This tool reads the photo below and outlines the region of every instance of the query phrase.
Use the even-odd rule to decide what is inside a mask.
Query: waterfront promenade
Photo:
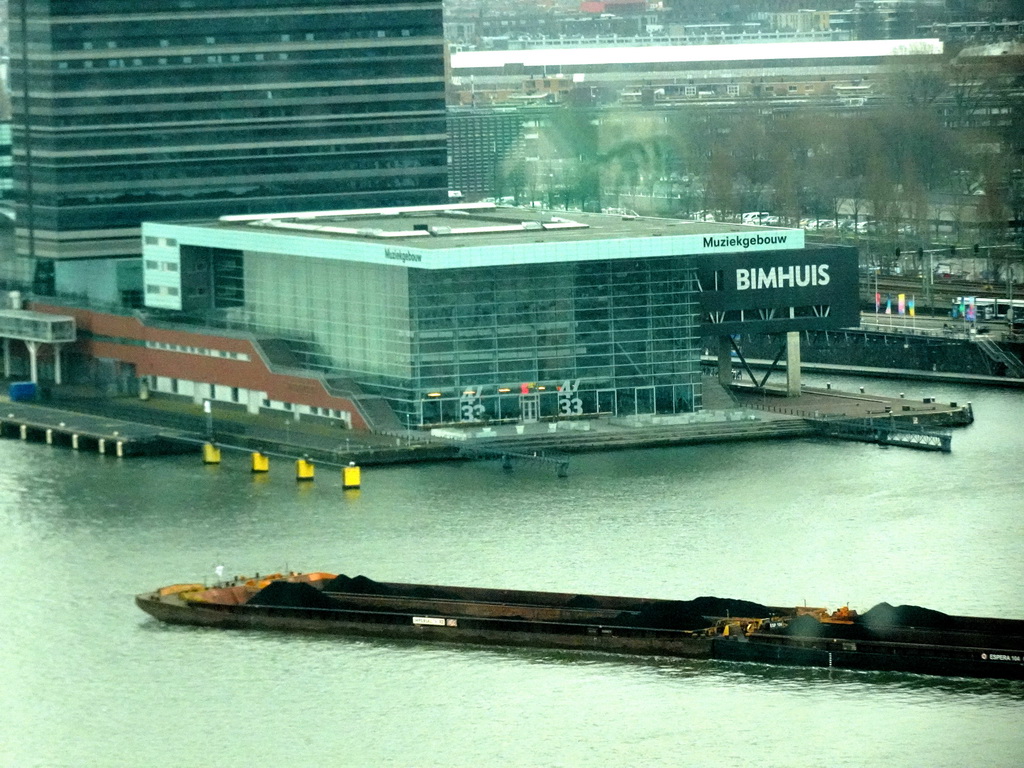
[[[820,434],[822,422],[840,420],[875,420],[937,429],[969,423],[974,418],[968,403],[936,403],[933,398],[913,399],[806,386],[798,397],[785,397],[769,388],[761,390],[741,384],[725,389],[706,376],[704,411],[688,414],[605,415],[569,420],[542,420],[526,424],[502,423],[455,424],[390,434],[372,434],[343,429],[324,419],[270,413],[250,414],[239,406],[213,402],[210,415],[190,400],[156,395],[144,400],[129,396],[101,396],[88,388],[69,386],[51,388],[45,401],[36,404],[6,403],[1,415],[7,437],[19,436],[19,423],[30,423],[36,439],[47,429],[69,424],[103,425],[115,434],[143,434],[162,448],[141,452],[200,452],[203,443],[213,442],[226,451],[257,452],[288,459],[307,457],[316,463],[343,466],[351,462],[368,465],[508,456],[524,458],[595,451],[803,437]]]

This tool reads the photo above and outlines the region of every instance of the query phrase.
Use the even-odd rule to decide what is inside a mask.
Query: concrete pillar
[[[54,383],[58,385],[62,384],[62,364],[61,366],[62,358],[61,353],[63,344],[53,344],[54,354]]]
[[[38,366],[37,355],[39,344],[37,341],[25,340],[26,346],[29,352],[30,360],[30,381],[38,384]]]
[[[800,336],[799,332],[787,332],[786,344],[787,344],[786,354],[787,364],[787,384],[786,393],[788,397],[795,397],[800,395],[801,391],[801,379]]]
[[[10,340],[6,336],[3,340],[3,354],[4,378],[9,379],[11,375]]]
[[[730,386],[732,383],[732,348],[729,336],[717,336],[718,344],[717,356],[718,360],[718,375],[720,384],[724,386]]]

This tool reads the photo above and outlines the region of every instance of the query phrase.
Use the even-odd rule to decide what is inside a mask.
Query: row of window
[[[150,271],[165,272],[179,272],[179,265],[175,262],[161,261],[150,259],[145,260],[145,268]]]
[[[152,341],[147,341],[145,345],[148,348],[212,357],[244,361],[248,362],[252,358],[246,353],[237,352],[226,350],[221,350],[203,347],[192,346]]]
[[[444,85],[441,79],[429,82],[412,82],[378,83],[361,85],[352,83],[332,85],[273,82],[270,98],[281,100],[321,100],[348,101],[355,103],[412,99],[443,98]],[[52,100],[53,111],[59,113],[69,110],[100,106],[106,107],[131,106],[141,110],[151,106],[180,112],[182,105],[175,101],[168,101],[167,93],[153,92],[144,94],[135,93],[127,94],[106,93],[101,96],[79,93],[57,97]],[[262,100],[267,98],[267,85],[253,83],[250,88],[232,89],[209,89],[201,96],[205,101],[200,103]],[[518,127],[505,131],[509,138],[518,138]],[[189,109],[195,108],[196,101],[190,100]],[[6,127],[7,140],[10,140],[10,126]]]
[[[175,286],[171,286],[148,284],[146,286],[146,293],[151,295],[178,296],[180,295],[180,289]]]
[[[262,401],[263,407],[273,410],[281,410],[289,412],[306,413],[312,415],[344,420],[348,421],[350,417],[348,413],[340,409],[334,409],[323,407],[303,405],[284,401],[278,401],[265,398]]]
[[[152,391],[206,399],[216,402],[224,402],[249,405],[250,394],[262,395],[244,388],[158,376],[149,376],[149,385]],[[351,426],[351,413],[345,410],[322,407],[275,400],[264,397],[260,401],[263,408],[297,414],[308,414],[340,421],[347,426]]]
[[[106,67],[111,68],[120,68],[129,66],[140,67],[153,65],[164,66],[199,63],[211,64],[257,62],[290,60],[293,54],[286,52],[281,52],[270,55],[260,53],[244,57],[239,54],[213,54],[198,56],[187,55],[179,57],[134,58],[128,59],[120,58],[106,59]],[[385,50],[368,49],[350,52],[348,59],[342,59],[333,52],[322,52],[317,55],[305,54],[296,55],[295,58],[310,59],[329,58],[333,61],[338,62],[360,58],[395,58],[395,51],[391,49]],[[84,69],[92,69],[100,64],[97,60],[89,59],[75,62],[61,61],[57,62],[57,70]]]
[[[316,34],[311,32],[296,34],[285,33],[280,35],[275,39],[267,38],[259,41],[250,35],[245,36],[244,40],[222,40],[221,44],[238,44],[243,41],[247,46],[259,43],[305,41],[310,42],[317,40]],[[367,29],[353,30],[349,29],[346,37],[387,38],[389,30],[393,36],[397,30]],[[198,41],[198,37],[188,40],[174,40],[174,46],[195,45]],[[95,41],[88,40],[82,42],[82,50],[93,50],[98,47]],[[120,46],[117,40],[109,40],[105,42],[105,49],[115,49]],[[218,44],[216,36],[206,36],[203,40],[203,44],[210,45]],[[411,37],[412,31],[408,28],[398,29],[398,34],[402,37]],[[171,47],[173,43],[168,39],[160,39],[158,43],[159,47],[166,48]],[[132,40],[127,42],[131,48],[138,47],[138,41]],[[324,39],[330,40],[339,38],[332,36]]]

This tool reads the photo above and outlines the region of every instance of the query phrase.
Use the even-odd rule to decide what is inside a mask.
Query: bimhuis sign
[[[714,333],[771,333],[798,330],[826,329],[856,326],[859,322],[859,303],[857,261],[857,249],[848,247],[832,246],[782,251],[760,251],[756,253],[737,253],[707,254],[697,259],[703,324],[714,327]]]

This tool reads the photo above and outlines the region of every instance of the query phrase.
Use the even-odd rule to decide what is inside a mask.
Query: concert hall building
[[[116,360],[120,372],[150,391],[241,404],[253,412],[268,410],[340,420],[354,428],[388,431],[434,424],[693,412],[702,409],[701,354],[712,343],[726,350],[736,334],[847,327],[858,324],[856,249],[807,246],[802,229],[511,208],[474,204],[236,216],[181,223],[147,223],[143,225],[144,312],[120,317],[55,306],[52,311],[75,316],[90,357]]]

